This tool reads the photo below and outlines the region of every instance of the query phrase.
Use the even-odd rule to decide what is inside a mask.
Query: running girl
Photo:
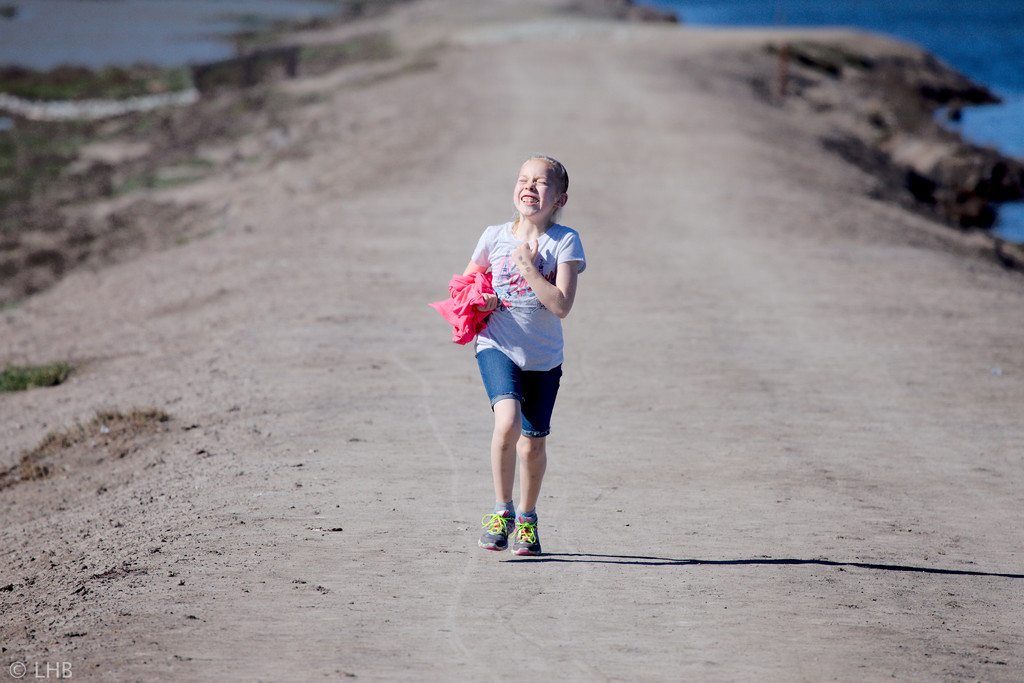
[[[540,555],[536,507],[547,463],[546,438],[550,432],[550,420],[562,372],[563,344],[561,320],[569,314],[576,296],[578,274],[585,270],[586,260],[578,232],[555,222],[559,212],[567,202],[568,176],[563,164],[549,156],[535,156],[524,162],[515,185],[513,200],[518,216],[513,221],[485,229],[464,274],[491,271],[494,294],[487,294],[478,310],[491,312],[485,328],[476,336],[476,357],[495,418],[490,451],[495,498],[495,511],[484,516],[480,546],[494,551],[506,550],[511,535],[515,555]],[[518,458],[521,493],[517,507],[513,505],[513,486]]]

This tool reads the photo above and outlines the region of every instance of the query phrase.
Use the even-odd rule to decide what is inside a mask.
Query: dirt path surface
[[[17,667],[66,661],[80,680],[845,680],[1024,680],[1024,441],[1020,424],[1024,395],[1024,278],[970,256],[964,240],[903,210],[866,198],[867,178],[820,148],[811,121],[755,100],[747,83],[723,72],[764,37],[558,16],[541,2],[422,1],[371,22],[392,32],[403,54],[389,63],[288,85],[309,96],[281,137],[298,152],[267,170],[209,181],[167,194],[221,208],[208,237],[95,272],[80,272],[2,316],[5,353],[20,361],[72,360],[80,370],[63,386],[0,397],[3,468],[53,430],[88,421],[100,410],[161,409],[171,416],[109,452],[102,428],[52,462],[53,475],[0,489],[0,640],[5,680]],[[464,266],[483,226],[507,219],[516,169],[534,151],[564,160],[572,180],[564,222],[580,230],[590,262],[566,327],[567,353],[539,514],[545,555],[532,560],[478,550],[479,518],[492,505],[488,456],[490,415],[470,349],[449,344],[449,330],[427,303],[444,297],[449,276]]]

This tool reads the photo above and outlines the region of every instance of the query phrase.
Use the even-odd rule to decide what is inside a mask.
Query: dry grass
[[[115,410],[100,411],[86,424],[76,423],[73,427],[48,433],[36,447],[23,453],[18,463],[0,475],[0,489],[22,482],[45,479],[64,467],[75,453],[89,455],[88,461],[97,462],[112,458],[123,458],[138,449],[145,438],[159,431],[172,418],[166,413],[156,408],[142,408],[123,413]]]

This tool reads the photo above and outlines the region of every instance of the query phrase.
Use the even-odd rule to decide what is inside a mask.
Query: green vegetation
[[[98,120],[33,120],[14,115],[0,118],[0,248],[4,252],[0,267],[13,302],[45,288],[82,263],[118,258],[112,233],[128,225],[134,227],[119,234],[133,241],[142,233],[133,229],[140,216],[157,206],[133,207],[95,218],[81,211],[72,216],[60,208],[197,182],[217,173],[220,162],[202,158],[204,146],[220,147],[255,131],[287,128],[288,110],[333,99],[338,87],[327,84],[324,91],[298,94],[268,86],[285,78],[320,75],[359,62],[388,60],[398,55],[397,46],[385,31],[352,36],[334,44],[299,45],[291,34],[277,34],[276,41],[232,59],[170,70],[144,66],[100,70],[66,67],[40,72],[16,68],[0,68],[0,92],[35,101],[119,98],[195,87],[201,94],[198,104],[129,113]],[[433,66],[423,60],[412,64],[394,63],[389,70],[376,69],[344,87],[364,87],[373,82]],[[267,144],[246,156],[251,160],[307,154],[308,140],[296,140],[284,148]],[[395,0],[346,4],[344,12],[354,16],[376,12]],[[159,222],[161,234],[181,241],[184,224],[165,216]],[[47,249],[37,248],[29,235],[46,234]],[[109,143],[92,147],[95,152],[83,155],[83,149],[95,143]]]
[[[27,199],[52,186],[53,182],[76,157],[80,148],[94,137],[95,125],[88,122],[71,121],[49,122],[20,121],[12,130],[0,131],[0,209],[14,201]]]
[[[32,388],[58,385],[64,382],[71,373],[72,367],[68,364],[61,361],[40,366],[18,366],[8,365],[0,371],[0,393],[26,390]]]
[[[161,167],[152,172],[127,177],[114,188],[114,196],[123,195],[142,189],[162,189],[174,187],[198,181],[204,178],[215,169],[215,165],[210,160],[196,157]]]
[[[339,43],[319,45],[312,45],[303,47],[300,54],[300,62],[304,64],[309,63],[328,68],[333,68],[348,63],[360,61],[370,61],[387,59],[396,55],[397,51],[389,35],[385,33],[371,33],[365,35],[355,36],[345,41]]]
[[[395,56],[397,51],[390,37],[385,33],[378,32],[354,37],[339,43],[300,46],[292,44],[247,43],[239,48],[239,57],[195,66],[192,71],[192,77],[195,87],[204,93],[225,89],[248,88],[260,83],[278,78],[320,74],[354,62],[381,60]],[[267,41],[267,35],[260,34],[261,38]]]
[[[48,71],[37,71],[20,67],[8,67],[0,69],[0,92],[31,100],[121,99],[152,94],[178,91],[188,88],[191,83],[188,68],[163,69],[151,66],[139,65],[127,68],[110,67],[94,71],[84,67],[74,66],[61,66]]]

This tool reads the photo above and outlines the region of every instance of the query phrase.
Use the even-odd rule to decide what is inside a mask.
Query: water
[[[975,81],[984,84],[1005,101],[1001,105],[967,108],[956,128],[969,139],[996,147],[1013,157],[1024,157],[1024,0],[846,0],[832,3],[819,0],[642,0],[646,3],[674,11],[688,25],[811,26],[852,26],[892,35],[921,45]],[[233,57],[235,48],[222,37],[231,32],[283,18],[298,19],[337,14],[342,0],[2,0],[18,9],[14,19],[0,19],[0,64],[49,69],[64,63],[95,67],[141,63],[171,66]],[[1024,244],[1024,208],[1019,202],[1002,207],[995,233]]]
[[[970,140],[997,148],[1008,155],[1024,160],[1024,3],[1019,0],[846,0],[842,2],[825,2],[818,0],[642,0],[647,4],[674,11],[685,24],[696,26],[849,26],[889,35],[920,45],[974,81],[985,85],[1003,100],[1003,104],[965,108],[960,124],[949,124]],[[1024,205],[1017,202],[1002,206],[994,233],[1012,241],[1024,243]]]
[[[340,2],[300,0],[4,0],[3,4],[16,6],[17,12],[13,19],[0,19],[0,64],[46,70],[62,64],[74,64],[93,68],[143,63],[167,67],[234,57],[234,47],[222,37],[238,30],[262,26],[273,19],[300,19],[328,16],[339,12]]]

